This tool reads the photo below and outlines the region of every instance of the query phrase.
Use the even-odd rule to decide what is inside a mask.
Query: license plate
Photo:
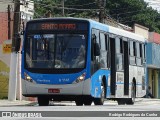
[[[60,93],[60,89],[48,89],[48,93]]]

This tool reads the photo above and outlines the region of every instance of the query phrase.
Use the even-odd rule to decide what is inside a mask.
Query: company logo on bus
[[[76,28],[76,24],[58,24],[48,23],[44,23],[42,24],[41,25],[41,29],[44,30],[75,30]]]

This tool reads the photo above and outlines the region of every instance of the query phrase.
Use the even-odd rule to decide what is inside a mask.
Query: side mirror
[[[21,39],[19,35],[17,35],[15,45],[15,52],[18,52],[20,49],[21,43]]]
[[[98,43],[95,43],[94,46],[94,56],[99,56],[100,54],[100,48]]]
[[[96,39],[96,35],[94,34],[92,34],[92,41],[94,41],[95,43]]]

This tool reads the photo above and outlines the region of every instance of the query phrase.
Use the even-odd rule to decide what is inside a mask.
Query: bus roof
[[[121,29],[107,25],[108,24],[103,24],[93,20],[85,18],[81,18],[65,17],[58,17],[56,18],[42,18],[38,19],[30,20],[31,22],[34,21],[53,20],[73,20],[88,21],[91,25],[92,27],[97,28],[104,31],[117,35],[118,35],[132,39],[144,42],[146,41],[144,37],[140,35],[134,33]]]
[[[110,33],[118,35],[132,39],[137,40],[143,42],[147,41],[146,40],[143,36],[130,32],[125,30],[116,28],[111,26],[109,26],[109,33]]]
[[[101,30],[105,30],[106,32],[121,36],[132,39],[137,40],[143,42],[147,41],[146,40],[144,37],[138,34],[131,32],[125,30],[110,26],[109,25],[100,23],[93,20],[87,20],[92,23],[92,27],[93,26],[96,28],[100,28]]]

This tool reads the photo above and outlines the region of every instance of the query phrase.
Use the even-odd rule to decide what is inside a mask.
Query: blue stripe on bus
[[[124,82],[116,82],[116,84],[124,84]],[[129,85],[132,85],[132,83],[129,83]],[[141,84],[135,84],[138,85],[143,85]]]

